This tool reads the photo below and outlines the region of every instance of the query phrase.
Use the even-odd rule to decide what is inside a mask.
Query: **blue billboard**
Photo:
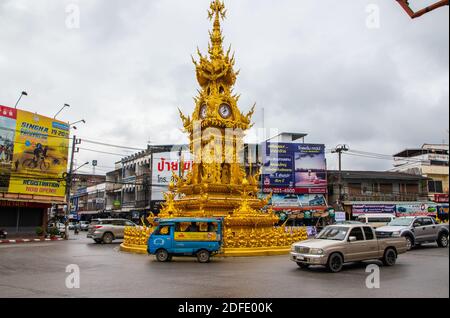
[[[262,172],[263,182],[265,192],[284,193],[327,193],[326,161],[325,156],[325,146],[321,144],[279,143],[266,143],[263,155],[263,168]]]

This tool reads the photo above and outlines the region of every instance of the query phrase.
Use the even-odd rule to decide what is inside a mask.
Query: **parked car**
[[[87,237],[93,239],[96,243],[100,243],[111,244],[115,239],[124,239],[124,231],[126,226],[138,226],[131,221],[124,219],[93,219],[89,225]]]
[[[342,225],[331,225],[327,227],[314,239],[304,241],[293,244],[291,248],[290,258],[301,268],[306,268],[312,265],[324,265],[332,272],[339,272],[342,268],[344,263],[351,262],[377,259],[382,261],[384,265],[389,266],[395,265],[397,256],[407,250],[405,239],[400,237],[383,239],[376,238],[375,230],[370,226],[358,224],[344,224]]]
[[[365,224],[370,225],[375,228],[376,228],[387,225],[389,223],[396,218],[395,217],[395,216],[391,214],[364,214],[357,217],[357,221],[359,221]]]
[[[75,222],[69,222],[68,227],[69,230],[74,230],[77,225],[77,223]]]
[[[438,224],[433,217],[419,216],[416,217],[401,217],[394,220],[386,226],[378,228],[376,232],[379,237],[393,237],[398,236],[406,238],[408,251],[415,246],[423,243],[436,242],[441,247],[448,247],[449,229],[449,224]]]
[[[65,233],[65,224],[60,222],[56,222],[58,223],[49,223],[48,226],[48,231],[47,229],[48,233],[52,228],[58,228],[56,229],[60,232],[58,233]]]
[[[5,230],[1,229],[0,230],[0,239],[5,239],[7,238],[7,234],[8,234]]]
[[[80,228],[80,230],[83,231],[88,231],[89,226],[90,222],[86,221],[81,221],[79,222]]]

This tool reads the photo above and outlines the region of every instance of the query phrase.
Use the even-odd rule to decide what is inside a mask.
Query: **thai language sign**
[[[263,184],[265,192],[284,193],[299,193],[322,194],[327,192],[326,160],[325,157],[325,146],[317,144],[281,143],[267,143],[265,149],[263,156],[263,170],[262,172]]]
[[[217,233],[213,232],[176,232],[175,231],[174,236],[175,241],[218,241],[218,237]]]
[[[189,152],[183,152],[180,156],[179,152],[166,152],[162,153],[157,153],[153,155],[152,174],[152,184],[151,201],[159,201],[164,200],[164,193],[168,191],[168,187],[170,183],[175,181],[173,176],[181,176],[184,172],[185,176],[192,168],[193,163]]]
[[[436,215],[438,208],[437,204],[433,203],[425,202],[404,202],[406,203],[386,204],[354,204],[352,207],[352,212],[353,216],[370,213],[372,214],[379,213],[385,213],[394,214],[399,217],[406,216],[417,216]]]
[[[357,204],[353,205],[352,210],[353,215],[358,215],[370,213],[386,213],[395,214],[396,210],[396,205],[394,204]]]
[[[12,193],[61,197],[65,196],[65,182],[63,182],[63,175],[67,170],[69,139],[69,125],[60,121],[26,111],[13,109],[5,106],[0,106],[0,191]]]

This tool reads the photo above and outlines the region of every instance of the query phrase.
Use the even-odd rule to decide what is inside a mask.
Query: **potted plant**
[[[50,235],[50,239],[51,237],[52,239],[56,237],[56,236],[60,234],[58,229],[56,227],[52,227],[49,232]]]
[[[37,227],[35,230],[36,235],[39,237],[45,236],[43,235],[45,234],[44,231],[42,227]]]

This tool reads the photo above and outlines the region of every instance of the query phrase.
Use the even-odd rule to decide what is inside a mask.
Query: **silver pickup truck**
[[[437,224],[434,218],[423,216],[418,216],[416,217],[401,217],[394,220],[384,227],[377,228],[376,232],[378,237],[393,237],[400,236],[406,238],[408,250],[415,246],[423,243],[436,242],[441,247],[448,247],[449,228],[449,224]]]
[[[311,265],[324,265],[332,272],[339,272],[342,268],[344,263],[351,262],[369,260],[381,260],[385,266],[394,266],[398,255],[407,251],[405,238],[400,237],[385,239],[378,239],[373,228],[369,226],[361,224],[343,224],[341,225],[332,225],[325,228],[313,239],[300,242],[293,244],[291,248],[290,258],[301,268],[306,268]]]

